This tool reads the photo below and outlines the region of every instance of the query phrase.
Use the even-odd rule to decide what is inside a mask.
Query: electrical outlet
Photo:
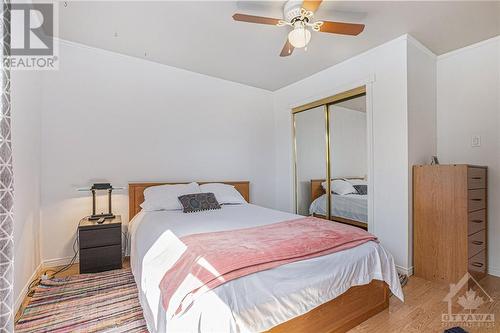
[[[479,136],[472,136],[471,139],[471,146],[474,147],[480,147],[481,145],[481,137]]]

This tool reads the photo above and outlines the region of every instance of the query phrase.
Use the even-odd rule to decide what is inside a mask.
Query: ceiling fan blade
[[[303,3],[302,8],[303,8],[314,13],[322,3],[322,0],[304,0]]]
[[[280,20],[278,19],[265,17],[249,15],[237,13],[232,16],[235,21],[239,21],[251,23],[265,24],[272,25],[277,25]]]
[[[338,22],[324,21],[319,30],[321,32],[340,34],[347,35],[358,35],[364,30],[365,26],[364,24],[358,24]]]
[[[290,43],[288,39],[288,37],[286,41],[286,42],[280,54],[280,57],[284,57],[289,56],[291,55],[294,49],[294,48]]]

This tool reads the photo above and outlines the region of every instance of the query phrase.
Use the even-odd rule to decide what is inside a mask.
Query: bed
[[[144,189],[161,183],[129,184],[131,266],[139,291],[139,297],[150,332],[245,332],[266,331],[274,333],[283,332],[344,332],[388,307],[389,290],[402,299],[402,293],[392,257],[377,243],[371,241],[351,249],[311,259],[295,262],[242,277],[228,282],[204,294],[182,316],[168,321],[160,299],[159,283],[172,261],[172,252],[167,250],[179,242],[179,237],[190,234],[244,228],[249,226],[264,225],[298,218],[298,216],[249,204],[223,206],[220,210],[186,214],[181,211],[164,211],[146,212],[140,211]],[[249,182],[224,182],[233,185],[249,202]]]
[[[331,220],[360,227],[366,230],[368,225],[368,195],[350,194],[343,195],[333,194],[331,196]],[[311,215],[323,218],[326,218],[327,214],[327,196],[324,189],[321,184],[324,182],[324,179],[315,179],[311,181],[311,202],[309,211]],[[349,178],[352,179],[359,179],[357,178]]]

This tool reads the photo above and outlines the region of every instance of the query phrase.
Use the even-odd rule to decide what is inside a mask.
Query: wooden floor
[[[405,303],[403,303],[393,296],[391,297],[389,309],[382,312],[369,319],[355,328],[349,331],[349,333],[387,333],[393,332],[410,333],[423,332],[427,333],[440,332],[449,327],[442,326],[441,315],[447,311],[447,304],[442,300],[449,291],[449,286],[428,281],[412,276],[403,290],[405,295]],[[481,313],[493,313],[496,318],[495,327],[462,327],[471,333],[478,332],[500,332],[500,278],[491,276],[488,276],[481,281],[481,284],[485,290],[495,301],[485,304],[477,311]],[[61,277],[78,274],[78,264],[71,266],[68,270],[57,275]],[[124,267],[130,267],[128,260],[124,261]],[[23,303],[24,307],[29,300],[28,297]]]
[[[403,303],[393,296],[391,297],[389,309],[374,316],[348,332],[351,333],[359,333],[364,332],[377,333],[400,332],[410,333],[423,332],[442,332],[449,327],[442,324],[441,317],[443,313],[447,313],[447,303],[442,301],[449,291],[449,286],[436,283],[412,276],[403,290],[405,295],[405,302]],[[500,278],[491,276],[487,276],[481,281],[481,285],[494,301],[483,305],[475,312],[482,313],[493,313],[496,317],[495,326],[487,328],[483,327],[469,327],[461,326],[468,332],[500,332]]]
[[[75,275],[79,274],[79,264],[74,264],[66,270],[56,275],[56,277],[64,277],[68,276]],[[130,262],[128,257],[126,257],[123,262],[123,268],[129,268],[130,266]],[[59,269],[56,266],[55,270]]]

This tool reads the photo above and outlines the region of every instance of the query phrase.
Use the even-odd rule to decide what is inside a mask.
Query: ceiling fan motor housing
[[[290,0],[285,3],[284,8],[284,17],[286,21],[291,22],[296,18],[301,16],[301,10],[303,1],[299,0]]]

